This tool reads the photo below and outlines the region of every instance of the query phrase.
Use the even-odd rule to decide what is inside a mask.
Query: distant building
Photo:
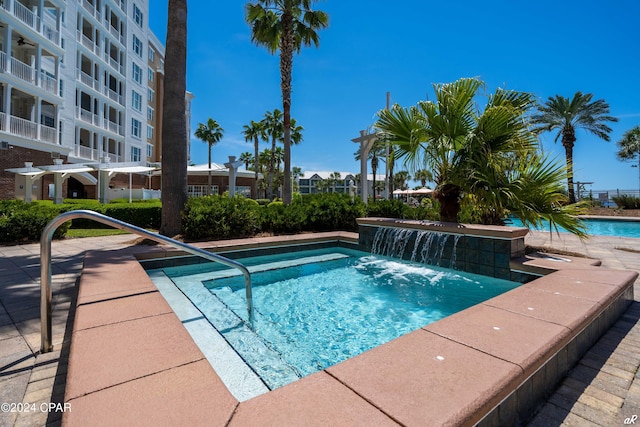
[[[164,47],[148,26],[150,0],[102,0],[26,2],[6,0],[0,2],[0,199],[24,198],[29,189],[35,199],[49,199],[53,175],[43,175],[27,189],[25,179],[5,169],[23,168],[27,162],[37,166],[52,165],[55,158],[65,163],[86,164],[108,159],[111,165],[135,162],[143,165],[160,162],[162,157],[162,93],[164,69]],[[84,172],[64,177],[64,197],[97,198],[96,172]],[[129,176],[117,174],[110,178],[114,186],[128,186]],[[134,174],[132,182],[134,188],[146,187],[148,176]],[[187,124],[189,123],[192,94],[186,93]]]
[[[357,174],[349,172],[340,172],[340,178],[336,182],[331,181],[331,177],[334,172],[328,171],[303,171],[304,176],[298,179],[298,186],[300,194],[312,194],[326,192],[349,193],[349,189],[350,181],[353,181],[357,188],[357,194],[360,194],[358,183]],[[367,177],[368,188],[369,194],[373,194],[373,174],[369,174]],[[381,191],[376,191],[376,195],[384,198],[388,198],[388,188]],[[376,174],[376,183],[384,183],[385,176]]]

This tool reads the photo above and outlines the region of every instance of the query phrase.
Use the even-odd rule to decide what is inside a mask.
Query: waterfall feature
[[[414,261],[423,263],[451,268],[455,268],[457,253],[457,245],[461,235],[457,234],[440,233],[424,230],[418,230],[402,228],[395,228],[381,227],[377,229],[373,242],[371,253]],[[414,241],[410,258],[404,256],[408,244],[412,238]],[[442,265],[443,260],[449,260],[448,265]],[[451,248],[451,252],[447,251],[447,247]]]

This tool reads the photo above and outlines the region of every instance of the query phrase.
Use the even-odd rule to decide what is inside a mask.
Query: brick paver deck
[[[53,317],[54,353],[39,354],[40,338],[39,301],[39,244],[0,247],[0,403],[30,403],[22,412],[0,412],[0,426],[17,426],[60,425],[62,407],[49,409],[48,403],[62,403],[65,389],[67,351],[69,347],[67,327],[71,325],[70,308],[75,306],[76,282],[82,266],[83,255],[86,250],[109,250],[127,246],[133,239],[131,235],[58,241],[53,243]],[[636,281],[635,300],[625,314],[589,352],[573,370],[529,424],[533,426],[575,425],[623,425],[624,421],[640,423],[640,399],[640,384],[638,370],[640,363],[640,289]],[[527,239],[527,244],[542,247],[546,246],[601,259],[604,267],[640,271],[640,239],[594,237],[585,242],[568,235],[556,236],[550,241],[548,233],[533,232]]]

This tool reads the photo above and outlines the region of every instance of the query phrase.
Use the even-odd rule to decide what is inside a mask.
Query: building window
[[[141,152],[142,150],[138,147],[131,146],[131,161],[136,162],[142,161],[141,160]]]
[[[138,138],[142,137],[141,136],[141,123],[138,119],[132,118],[132,124],[131,131],[132,135]]]
[[[134,61],[133,64],[133,76],[134,80],[140,84],[142,84],[142,70],[140,66],[138,66]]]
[[[61,78],[59,81],[59,96],[62,97],[63,97],[64,93],[64,82]]]
[[[151,69],[149,69],[148,72],[148,78],[149,82],[153,82],[154,80],[154,74],[155,74],[153,70]]]
[[[133,43],[132,47],[135,54],[136,53],[141,59],[142,57],[142,50],[143,50],[141,41],[134,33],[133,38]]]
[[[141,111],[142,105],[142,96],[138,93],[136,91],[132,91],[132,106],[135,110],[140,111]]]
[[[153,150],[154,146],[151,144],[147,144],[147,157],[150,158],[153,156]]]
[[[133,10],[134,20],[137,25],[142,28],[143,26],[143,15],[142,11],[138,8],[136,4],[133,4]]]
[[[149,121],[153,121],[154,115],[154,109],[150,107],[148,107],[147,110],[147,118]]]
[[[148,101],[149,103],[153,103],[154,101],[154,93],[153,89],[149,88],[148,91]]]
[[[154,62],[155,55],[155,51],[154,49],[150,47],[149,50],[149,61]]]
[[[153,140],[153,127],[148,125],[147,128],[147,139],[151,140],[152,138]]]

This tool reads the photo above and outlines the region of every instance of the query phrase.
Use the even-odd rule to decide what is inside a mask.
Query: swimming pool
[[[587,233],[590,235],[596,235],[635,238],[640,238],[640,221],[624,219],[601,219],[585,218],[584,221],[587,227]],[[522,227],[522,224],[520,220],[516,218],[509,218],[508,226]],[[549,223],[545,221],[543,226],[536,230],[543,231],[549,231]],[[563,232],[567,232],[562,227],[558,227],[558,231]]]
[[[276,388],[323,369],[440,319],[519,286],[518,283],[375,255],[342,247],[332,247],[266,256],[251,256],[240,259],[252,272],[254,311],[254,321],[249,325],[244,294],[244,279],[238,273],[216,264],[207,263],[150,270],[149,274],[155,281],[159,274],[166,276],[195,304],[202,315],[234,349],[270,390]]]

